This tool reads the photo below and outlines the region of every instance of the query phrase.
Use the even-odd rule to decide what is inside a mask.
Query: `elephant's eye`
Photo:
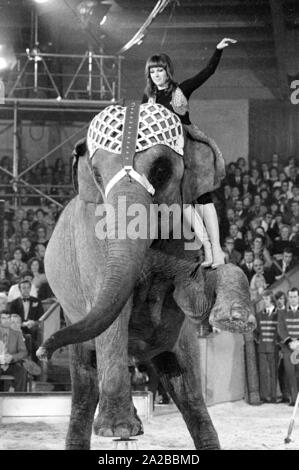
[[[150,182],[154,187],[156,189],[163,187],[168,181],[171,177],[172,173],[172,164],[170,159],[166,157],[159,157],[153,164],[150,170],[148,178]]]

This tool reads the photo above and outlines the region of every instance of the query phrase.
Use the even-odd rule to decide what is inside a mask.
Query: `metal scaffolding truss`
[[[88,51],[84,54],[59,54],[41,53],[38,48],[33,48],[31,51],[27,50],[27,54],[17,54],[17,66],[4,79],[6,97],[14,99],[23,98],[35,98],[63,100],[81,99],[86,100],[100,100],[112,102],[118,102],[121,98],[121,65],[123,57],[110,55],[98,54]]]
[[[14,207],[17,208],[22,198],[22,188],[27,188],[51,202],[61,207],[61,203],[38,188],[38,185],[31,184],[24,179],[25,175],[40,163],[50,157],[56,151],[75,138],[79,139],[88,125],[90,115],[99,111],[112,103],[122,103],[121,96],[121,64],[123,57],[98,54],[88,51],[83,55],[75,54],[43,54],[36,48],[19,55],[16,70],[11,72],[4,80],[5,90],[5,96],[4,103],[0,105],[0,119],[12,119],[13,133],[13,159],[12,172],[0,165],[0,178],[3,173],[9,176],[13,191]],[[79,113],[86,116],[81,121],[87,121],[84,125],[47,152],[23,171],[19,171],[18,139],[20,126],[22,122],[22,111],[35,117],[37,112],[58,113],[63,112],[64,118]]]
[[[30,165],[23,171],[19,171],[19,159],[17,142],[18,138],[18,130],[19,120],[18,116],[19,110],[16,102],[13,109],[13,160],[12,171],[9,170],[0,165],[0,173],[2,172],[10,177],[10,183],[13,190],[14,198],[14,207],[16,208],[21,204],[22,196],[21,192],[23,188],[29,188],[32,192],[41,196],[48,201],[53,203],[59,207],[63,207],[63,205],[57,200],[38,188],[39,184],[31,184],[24,179],[24,178],[29,172],[43,161],[49,158],[55,152],[66,144],[74,139],[78,139],[84,135],[84,131],[87,129],[89,122],[86,123],[51,149],[47,153],[43,155],[36,161]],[[28,111],[28,103],[26,108]]]

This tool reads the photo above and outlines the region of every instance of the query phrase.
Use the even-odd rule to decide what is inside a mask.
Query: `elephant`
[[[97,125],[89,129],[99,128],[100,137],[109,132],[110,142],[93,146],[84,139],[77,144],[74,154],[74,174],[78,193],[63,210],[47,247],[45,258],[45,268],[48,281],[67,318],[67,326],[55,333],[45,341],[38,352],[39,358],[49,360],[56,349],[69,344],[72,388],[72,408],[66,442],[66,449],[89,449],[92,426],[97,435],[126,438],[144,433],[142,424],[133,405],[128,362],[129,355],[142,362],[151,361],[170,395],[183,417],[197,449],[220,449],[219,440],[205,405],[201,389],[199,347],[197,333],[198,325],[208,322],[220,329],[244,333],[254,330],[255,322],[249,297],[248,281],[242,270],[231,264],[223,265],[214,270],[201,268],[196,252],[184,251],[184,239],[174,239],[171,235],[164,239],[160,236],[161,218],[153,220],[150,210],[153,203],[168,207],[174,203],[182,207],[185,185],[190,193],[195,184],[191,169],[186,167],[186,162],[192,162],[192,152],[200,152],[202,156],[202,167],[196,176],[203,187],[214,182],[208,171],[213,165],[213,153],[207,144],[194,141],[184,133],[177,132],[178,141],[173,143],[174,133],[146,143],[147,147],[139,149],[124,138],[126,122],[120,126],[116,118],[116,131],[108,129],[104,111],[97,116]],[[118,204],[121,197],[126,197],[127,206],[139,204],[146,211],[146,235],[142,237],[129,237],[124,229],[130,217],[122,214]],[[114,208],[114,218],[106,212],[104,219],[108,235],[105,239],[98,236],[98,212],[109,205]],[[114,104],[107,112],[112,118],[119,113],[129,112]],[[153,105],[155,111],[146,110],[154,125],[160,105]],[[181,126],[167,109],[167,125]],[[122,171],[130,152],[132,160],[130,171]],[[154,235],[149,229],[152,222],[155,226]],[[121,144],[114,139],[118,135],[123,139]],[[97,404],[99,412],[95,415]]]

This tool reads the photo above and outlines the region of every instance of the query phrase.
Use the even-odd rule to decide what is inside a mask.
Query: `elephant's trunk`
[[[107,217],[108,249],[106,267],[102,286],[94,305],[84,319],[58,331],[47,340],[44,344],[49,356],[57,349],[65,345],[83,342],[94,338],[104,332],[115,320],[128,300],[141,273],[145,256],[152,241],[150,234],[150,225],[155,221],[149,219],[151,198],[144,189],[126,179],[113,190],[107,202],[114,208],[115,216],[115,222],[114,226],[108,223],[111,219]],[[118,203],[121,196],[123,203],[125,198],[126,208],[138,204],[134,209],[141,210],[145,218],[140,218],[140,225],[146,224],[145,238],[134,238],[134,228],[132,228],[132,218],[123,213],[124,206],[119,210]],[[117,238],[110,238],[112,234],[112,228]],[[118,214],[123,221],[118,225]],[[133,232],[133,239],[129,229],[130,226]],[[127,225],[131,219],[131,224]]]

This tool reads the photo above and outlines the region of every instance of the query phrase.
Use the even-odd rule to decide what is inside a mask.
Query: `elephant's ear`
[[[196,200],[199,196],[212,191],[219,187],[221,180],[225,175],[225,164],[221,153],[215,142],[210,138],[201,132],[199,129],[195,128],[192,132],[194,135],[187,133],[185,141],[184,157],[185,169],[182,184],[182,194],[184,203],[190,203]]]
[[[90,202],[99,204],[103,202],[102,196],[99,190],[96,186],[90,169],[88,165],[88,160],[89,156],[86,141],[86,139],[80,139],[75,146],[73,153],[73,182],[75,190],[79,193],[79,197],[86,202]]]

